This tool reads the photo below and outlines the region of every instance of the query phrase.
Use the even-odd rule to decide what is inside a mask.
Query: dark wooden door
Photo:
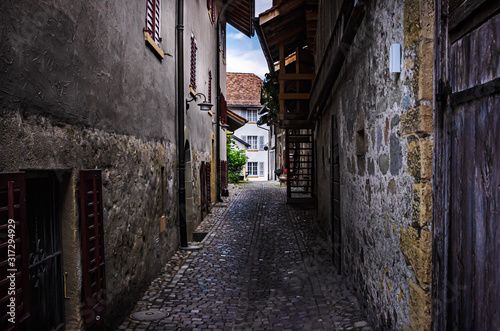
[[[436,37],[435,86],[436,96],[435,113],[436,137],[434,187],[433,276],[433,330],[500,330],[500,92],[500,2],[485,0],[439,0],[436,9]]]
[[[29,259],[30,294],[31,316],[30,324],[40,330],[48,330],[55,331],[64,329],[64,303],[62,257],[60,213],[58,198],[58,182],[53,174],[46,172],[27,172],[26,185],[27,216],[28,222]]]
[[[330,157],[331,169],[331,216],[332,238],[332,254],[333,262],[338,271],[339,275],[341,273],[342,255],[341,212],[340,214],[340,176],[339,149],[338,126],[337,121],[335,116],[332,116],[331,125],[331,153]]]

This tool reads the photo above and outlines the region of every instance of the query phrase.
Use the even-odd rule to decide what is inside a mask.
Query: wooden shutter
[[[241,135],[241,140],[245,141],[246,143],[247,141],[247,136],[243,135],[242,137]]]
[[[264,150],[264,136],[259,136],[259,150],[262,151]]]
[[[155,42],[159,45],[161,41],[160,34],[160,18],[161,0],[147,0],[146,19],[146,29],[151,35]]]
[[[0,175],[0,236],[2,240],[0,244],[0,321],[0,329],[4,330],[25,329],[29,329],[26,325],[30,315],[29,282],[28,265],[29,253],[27,233],[26,205],[25,192],[25,173],[5,173]],[[14,296],[16,309],[14,323],[10,322],[11,317],[7,306],[10,302]],[[10,280],[6,277],[15,273],[15,296],[10,290]],[[15,257],[15,261],[11,259]]]
[[[82,314],[86,328],[102,327],[102,316],[105,312],[106,304],[105,258],[104,249],[103,214],[102,199],[102,193],[101,170],[81,170],[80,175],[79,192],[80,204],[82,263],[83,298]]]
[[[264,162],[259,162],[259,177],[264,177]]]
[[[241,110],[241,116],[246,119],[248,120],[247,115],[247,111],[245,110]]]
[[[207,203],[207,208],[209,209],[211,201],[211,162],[206,162],[206,177]]]
[[[197,43],[195,38],[193,34],[191,34],[191,48],[190,77],[190,85],[189,85],[195,92],[196,90],[196,75],[197,47]]]

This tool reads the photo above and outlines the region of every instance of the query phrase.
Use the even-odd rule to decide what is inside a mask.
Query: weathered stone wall
[[[81,295],[81,264],[78,202],[75,198],[79,169],[102,169],[105,254],[108,308],[109,313],[122,314],[124,309],[132,304],[131,300],[136,298],[174,252],[177,246],[177,212],[175,176],[175,146],[161,141],[147,141],[129,136],[105,132],[57,122],[47,117],[29,115],[2,109],[0,113],[0,149],[2,153],[0,160],[0,171],[5,172],[27,169],[69,169],[72,175],[70,183],[61,194],[67,202],[62,217],[64,271],[68,272],[67,328],[78,329],[81,325],[79,308]]]
[[[318,177],[317,192],[321,226],[331,235],[330,185],[324,185],[324,178],[331,178],[331,127],[332,115],[337,117],[340,139],[341,205],[343,273],[352,280],[353,286],[366,306],[370,318],[378,329],[404,329],[425,330],[430,328],[430,300],[431,242],[430,238],[432,158],[432,57],[433,3],[426,0],[366,2],[365,16],[348,53],[342,69],[316,126],[317,169]],[[389,73],[389,52],[391,43],[400,43],[403,49],[401,74]],[[319,16],[317,50],[325,50],[332,28],[329,24],[323,25],[324,14]],[[337,2],[322,1],[319,12],[336,12]],[[316,62],[320,61],[325,54],[316,54]]]

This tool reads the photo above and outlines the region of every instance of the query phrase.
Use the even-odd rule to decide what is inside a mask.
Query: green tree
[[[236,145],[231,135],[227,133],[227,151],[228,173],[228,180],[230,183],[237,184],[239,181],[239,177],[242,170],[248,159],[244,151],[239,149]]]

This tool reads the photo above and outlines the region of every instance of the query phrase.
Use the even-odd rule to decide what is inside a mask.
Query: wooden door
[[[338,126],[335,115],[331,117],[331,153],[330,157],[331,171],[331,214],[332,240],[332,256],[333,262],[339,274],[341,273],[342,255],[342,244],[340,202],[340,178],[339,145],[339,137]]]
[[[53,173],[44,171],[31,171],[26,174],[26,196],[29,251],[29,263],[31,320],[30,325],[40,330],[48,330],[55,331],[64,329],[64,302],[63,279],[61,234],[61,224],[58,191],[58,182],[56,177]]]
[[[500,2],[487,0],[440,0],[436,3],[435,104],[435,142],[433,248],[433,330],[500,330],[500,125]]]

